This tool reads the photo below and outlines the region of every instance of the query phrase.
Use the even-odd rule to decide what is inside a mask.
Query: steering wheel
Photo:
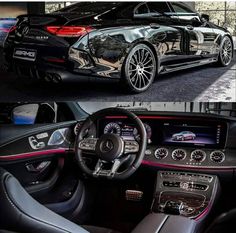
[[[120,108],[108,108],[99,111],[89,116],[85,121],[79,130],[76,138],[75,147],[75,154],[78,164],[82,171],[88,175],[95,177],[105,177],[111,179],[123,179],[127,178],[133,174],[141,164],[145,153],[147,142],[147,137],[145,128],[141,120],[133,113],[127,110]],[[127,118],[131,123],[137,130],[140,137],[138,141],[134,139],[132,140],[125,140],[119,135],[109,133],[101,135],[99,138],[90,137],[86,136],[90,127],[94,124],[99,120],[111,116],[121,116]],[[82,155],[87,152],[92,153],[97,159],[96,167],[92,170],[86,165],[85,160]],[[129,166],[124,171],[118,172],[118,170],[121,166],[123,164],[131,158],[132,155],[134,158]]]

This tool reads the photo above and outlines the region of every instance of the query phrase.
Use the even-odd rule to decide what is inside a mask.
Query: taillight
[[[93,28],[88,26],[87,27],[75,26],[46,26],[46,30],[50,33],[61,37],[76,37],[81,36],[93,30]]]

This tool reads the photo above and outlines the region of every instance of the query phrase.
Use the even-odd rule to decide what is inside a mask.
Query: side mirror
[[[198,27],[202,25],[202,21],[199,20],[199,18],[193,18],[191,21],[192,26],[197,27]]]
[[[202,14],[201,16],[201,20],[204,22],[209,22],[210,20],[210,16],[206,14]]]
[[[17,125],[30,125],[34,124],[38,113],[39,108],[39,104],[23,104],[25,105],[20,105],[16,107],[12,110],[11,119],[12,117],[12,122]]]

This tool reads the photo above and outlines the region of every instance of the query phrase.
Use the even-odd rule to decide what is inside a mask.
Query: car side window
[[[137,7],[134,12],[135,15],[143,15],[151,13],[150,12],[148,7],[146,3],[144,3],[138,6]]]
[[[188,7],[184,5],[177,2],[172,2],[171,4],[173,8],[176,13],[191,13],[189,14],[196,13]]]
[[[150,13],[161,13],[159,14],[168,13],[171,11],[167,3],[165,2],[148,2],[147,5],[148,3],[148,7],[150,11]]]

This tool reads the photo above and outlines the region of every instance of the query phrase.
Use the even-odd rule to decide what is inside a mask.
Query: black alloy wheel
[[[125,60],[124,73],[123,81],[124,81],[126,86],[130,92],[137,93],[139,93],[147,90],[150,86],[155,78],[157,67],[156,59],[153,52],[147,45],[143,44],[138,44],[132,49]]]
[[[233,55],[233,45],[231,40],[227,35],[223,40],[221,46],[218,60],[218,64],[219,66],[223,66],[223,67],[227,66],[231,63]]]

